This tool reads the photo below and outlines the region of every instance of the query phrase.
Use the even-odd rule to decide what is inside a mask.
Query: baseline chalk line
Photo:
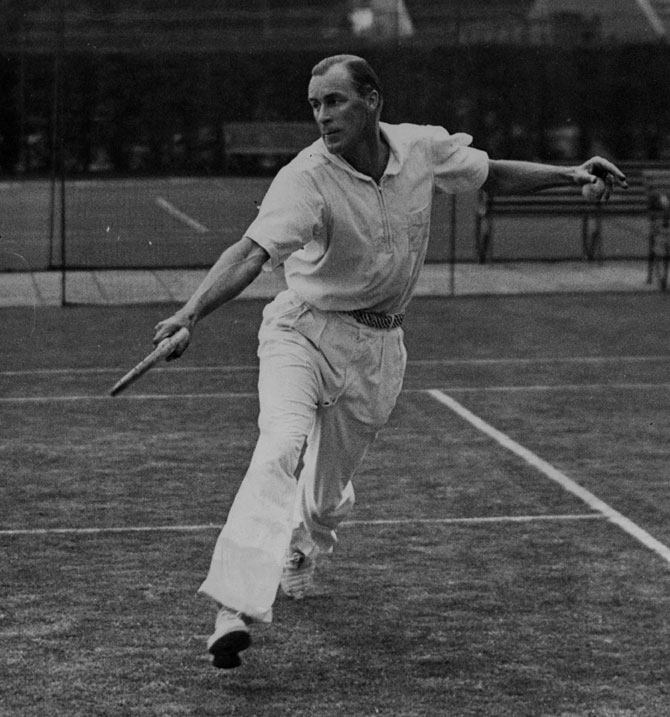
[[[451,359],[413,359],[408,361],[408,366],[417,368],[451,366],[499,366],[562,364],[640,363],[670,362],[670,355],[642,355],[640,356],[610,356],[553,357],[523,358],[473,358]],[[5,370],[0,371],[0,376],[65,375],[79,375],[115,373],[126,370],[122,365],[117,367],[90,367],[44,368]],[[156,367],[153,371],[188,372],[241,372],[258,370],[258,363],[240,365],[221,365]]]
[[[219,399],[228,400],[257,398],[257,392],[220,392],[218,393],[186,393],[164,394],[140,394],[128,393],[113,398],[106,394],[76,395],[44,396],[0,397],[0,404],[9,404],[13,403],[20,404],[59,402],[83,402],[110,401],[121,404],[126,401],[150,401]]]
[[[135,533],[172,532],[195,532],[220,529],[222,525],[208,524],[199,525],[175,525],[141,526],[96,527],[46,528],[4,529],[0,531],[0,536],[27,536],[50,535],[93,535]]]
[[[362,526],[435,525],[503,523],[521,523],[539,521],[559,521],[598,520],[606,517],[599,513],[586,513],[582,514],[548,514],[509,516],[491,516],[459,518],[391,519],[350,520],[343,522],[339,527]],[[0,536],[27,536],[50,535],[94,535],[128,533],[177,532],[196,532],[214,530],[220,530],[222,525],[210,524],[142,526],[92,527],[0,529]]]
[[[433,359],[415,359],[408,361],[408,365],[424,367],[457,366],[497,366],[565,364],[642,363],[666,362],[670,361],[670,355],[630,355],[626,356],[570,356],[536,357],[530,358],[526,357],[462,358],[447,359],[443,358]]]
[[[456,518],[395,519],[352,520],[343,522],[340,527],[357,526],[373,526],[432,525],[438,525],[504,523],[523,523],[539,521],[564,521],[597,520],[606,518],[600,513],[586,513],[582,514],[545,514],[510,516],[480,516]]]
[[[601,514],[647,548],[661,557],[670,564],[670,548],[655,538],[641,527],[547,462],[467,409],[456,400],[439,390],[431,389],[425,392],[451,410],[480,431],[494,440],[500,445],[518,456],[570,493],[579,498],[591,508]]]
[[[456,386],[445,389],[451,394],[496,392],[511,393],[534,392],[608,390],[658,391],[670,389],[670,383],[599,383],[597,384],[566,384],[544,385],[478,386],[472,387]],[[227,400],[257,398],[257,392],[241,391],[230,391],[228,392],[167,393],[126,393],[115,398],[115,402],[128,400],[157,401],[165,400],[220,399]],[[0,396],[0,404],[9,404],[63,402],[108,401],[110,397],[106,394],[43,395],[31,396]],[[417,388],[403,388],[402,394],[426,393],[426,389]]]
[[[507,358],[420,359],[410,359],[407,366],[416,368],[451,366],[499,366],[561,364],[641,363],[670,362],[670,355],[642,355],[640,356],[592,356],[570,357]],[[0,370],[0,376],[65,375],[77,375],[117,373],[126,370],[122,365],[117,367],[88,367],[42,368],[7,370]],[[183,366],[155,367],[153,371],[187,372],[191,373],[204,372],[254,372],[258,370],[258,363],[239,365],[207,365],[201,366],[191,365]]]
[[[210,230],[199,222],[177,208],[167,200],[164,198],[159,196],[155,198],[155,203],[159,206],[171,216],[201,234],[208,233]]]

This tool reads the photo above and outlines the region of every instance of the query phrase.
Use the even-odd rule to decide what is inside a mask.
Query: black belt
[[[404,318],[404,313],[392,314],[388,314],[362,310],[354,310],[343,312],[354,318],[357,322],[373,328],[390,330],[402,326]]]

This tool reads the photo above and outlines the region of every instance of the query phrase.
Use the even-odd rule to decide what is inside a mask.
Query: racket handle
[[[176,333],[160,342],[153,351],[127,373],[114,385],[110,391],[110,396],[115,396],[124,390],[138,379],[161,360],[168,357],[177,348],[181,342],[189,336],[189,330],[182,326]]]

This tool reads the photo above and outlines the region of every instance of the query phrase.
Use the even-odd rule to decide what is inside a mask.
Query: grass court
[[[117,399],[106,396],[116,379],[149,350],[153,324],[171,310],[170,305],[3,309],[5,340],[0,397],[3,420],[1,538],[3,561],[0,603],[0,712],[3,716],[182,715],[306,716],[661,717],[669,713],[670,495],[668,488],[668,406],[670,399],[670,325],[666,295],[606,294],[415,299],[408,314],[406,334],[410,360],[404,389],[392,419],[368,455],[356,484],[358,503],[351,520],[341,528],[338,550],[317,569],[317,593],[298,603],[279,597],[272,627],[258,629],[241,668],[226,673],[210,667],[204,644],[213,622],[213,605],[195,593],[205,574],[216,535],[247,464],[256,438],[256,331],[264,301],[236,301],[204,320],[181,362],[153,370]]]
[[[240,238],[254,217],[270,182],[270,177],[178,177],[74,180],[65,183],[65,241],[61,237],[60,189],[41,179],[27,182],[0,182],[0,195],[3,211],[0,221],[0,271],[18,272],[51,270],[60,266],[64,259],[68,269],[208,268],[225,248]],[[559,214],[538,225],[537,216],[503,216],[496,218],[492,257],[498,261],[582,259],[581,218]],[[453,209],[450,197],[436,195],[431,220],[431,237],[426,258],[430,262],[458,261],[476,261],[475,234],[476,194],[460,195]],[[646,259],[648,251],[648,220],[641,216],[609,216],[603,220],[603,256],[608,259]]]

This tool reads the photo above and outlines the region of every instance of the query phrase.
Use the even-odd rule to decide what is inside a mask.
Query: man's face
[[[344,65],[339,64],[331,67],[324,75],[312,77],[308,88],[308,99],[326,147],[333,154],[344,155],[355,151],[355,147],[363,141],[370,126],[374,119],[374,105],[371,105],[370,98],[360,96],[353,85],[348,71]]]

